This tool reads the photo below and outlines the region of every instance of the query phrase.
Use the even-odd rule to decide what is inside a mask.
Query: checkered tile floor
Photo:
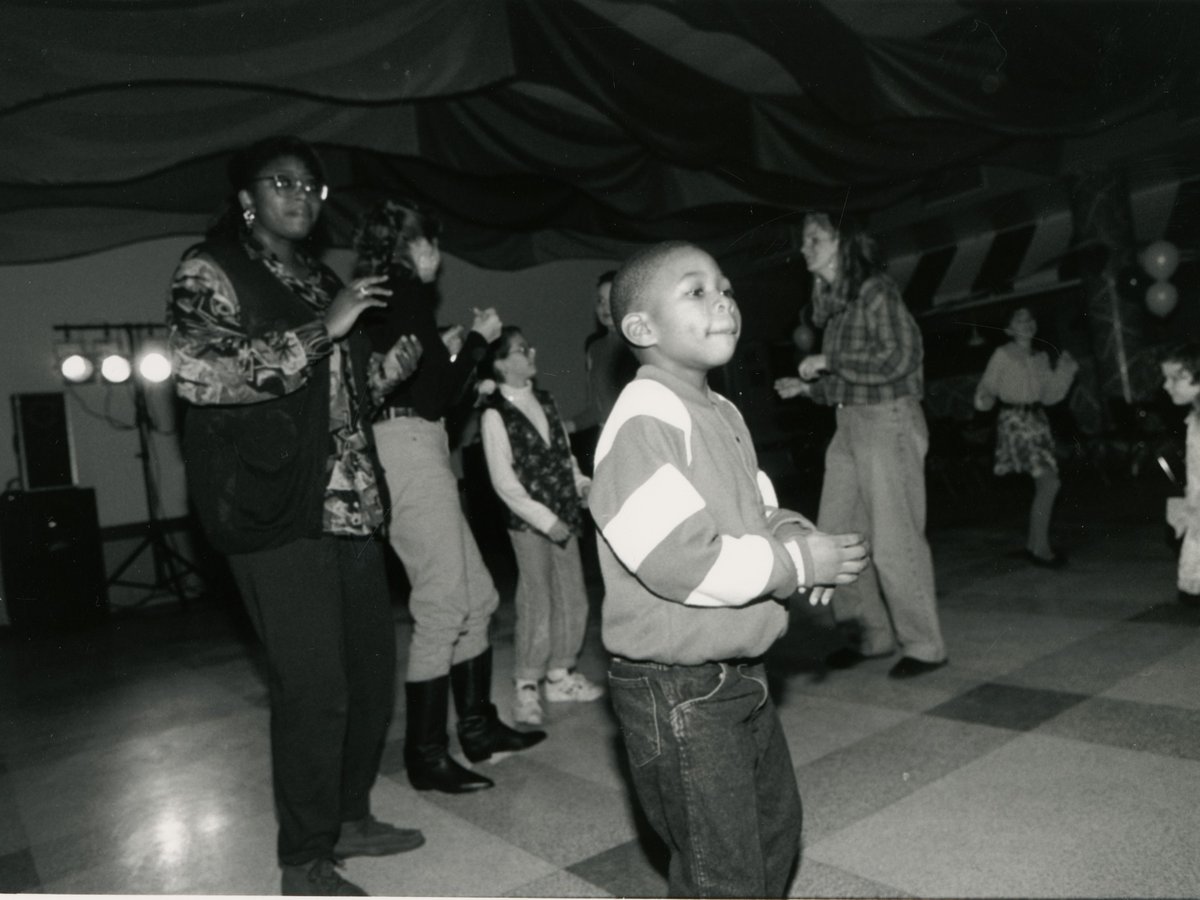
[[[1057,533],[1071,560],[1062,571],[1033,568],[1019,558],[1021,509],[1012,503],[934,515],[931,530],[951,665],[911,681],[888,680],[889,660],[875,660],[849,671],[825,671],[820,661],[835,644],[828,619],[801,609],[770,661],[805,806],[803,862],[790,892],[799,897],[1200,897],[1200,611],[1176,603],[1173,556],[1161,522],[1161,502],[1134,484],[1068,491],[1061,504]],[[256,647],[232,600],[213,600],[189,606],[148,607],[86,632],[32,639],[5,633],[0,642],[0,892],[264,895],[277,892],[265,694]],[[624,778],[617,731],[605,701],[549,707],[547,742],[483,768],[497,787],[468,797],[413,792],[401,763],[404,710],[398,710],[373,802],[379,817],[424,829],[427,845],[400,857],[349,861],[346,874],[372,893],[402,896],[660,896],[665,890],[662,854],[642,824]],[[511,604],[507,596],[495,624],[497,672],[511,672]],[[605,660],[593,625],[581,670],[602,680]],[[395,605],[401,648],[409,635],[403,603]],[[499,677],[495,699],[506,709],[507,681]]]

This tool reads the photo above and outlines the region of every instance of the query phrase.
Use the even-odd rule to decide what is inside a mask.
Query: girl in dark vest
[[[203,243],[187,250],[174,275],[168,309],[177,392],[184,401],[183,452],[191,500],[208,541],[225,555],[250,618],[265,648],[270,706],[272,770],[283,894],[348,895],[365,893],[336,871],[343,857],[388,854],[414,849],[425,841],[420,831],[380,823],[370,813],[369,793],[376,778],[394,702],[395,629],[377,534],[384,520],[380,474],[370,427],[372,402],[415,370],[421,347],[405,336],[375,358],[351,329],[364,309],[383,305],[382,277],[357,278],[347,287],[315,254],[310,240],[328,191],[318,157],[309,145],[291,136],[263,140],[236,154],[228,168],[233,194],[227,210]]]
[[[584,638],[589,610],[578,543],[582,530],[582,511],[590,481],[580,470],[556,406],[549,393],[534,388],[532,381],[537,372],[534,351],[518,327],[506,326],[490,347],[483,366],[499,383],[481,417],[481,432],[488,469],[494,489],[508,509],[508,527],[517,563],[514,720],[535,726],[543,722],[538,682],[545,678],[544,697],[551,702],[595,700],[603,694],[600,688],[574,669]]]

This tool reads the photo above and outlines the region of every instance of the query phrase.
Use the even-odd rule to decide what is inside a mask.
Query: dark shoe
[[[281,895],[316,896],[368,896],[363,889],[343,878],[337,871],[338,864],[333,859],[324,858],[298,865],[284,865],[282,868]]]
[[[447,732],[449,694],[449,676],[442,676],[433,680],[406,683],[407,714],[404,759],[410,783],[416,791],[435,790],[452,794],[467,793],[493,787],[493,781],[461,765],[449,755],[449,740]]]
[[[358,856],[383,856],[409,851],[421,846],[426,842],[422,832],[416,829],[400,828],[379,821],[369,814],[362,819],[342,823],[338,840],[334,848],[334,855],[340,859]]]
[[[839,670],[850,669],[870,659],[878,658],[891,654],[881,654],[870,656],[866,655],[851,647],[842,647],[829,654],[824,661],[825,668]]]
[[[1025,557],[1030,563],[1036,566],[1045,568],[1056,569],[1063,567],[1067,561],[1065,555],[1061,553],[1055,553],[1049,557],[1044,557],[1033,553],[1032,551],[1026,550]]]
[[[900,679],[915,677],[938,669],[947,665],[949,659],[944,659],[934,662],[922,661],[905,655],[889,670],[888,677]]]
[[[490,700],[491,672],[491,647],[480,655],[453,666],[450,675],[450,681],[459,718],[457,729],[464,756],[471,762],[482,762],[496,753],[519,751],[531,747],[545,739],[545,731],[516,731],[500,721],[496,707]]]

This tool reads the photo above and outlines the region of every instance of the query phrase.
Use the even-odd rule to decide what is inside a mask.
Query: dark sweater
[[[402,335],[413,335],[420,340],[422,347],[420,362],[413,376],[396,387],[383,401],[384,406],[413,408],[423,418],[434,421],[445,417],[459,401],[471,379],[478,362],[486,351],[487,343],[479,333],[470,330],[465,337],[462,350],[453,361],[439,334],[436,316],[438,297],[435,283],[423,283],[402,267],[394,267],[386,286],[393,292],[386,308],[369,309],[360,317],[359,326],[366,335],[373,352],[386,353]]]

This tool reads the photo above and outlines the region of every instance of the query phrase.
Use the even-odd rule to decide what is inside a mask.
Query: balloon
[[[1169,241],[1161,240],[1149,244],[1143,251],[1141,258],[1142,266],[1149,275],[1159,281],[1165,281],[1172,276],[1179,264],[1179,252],[1175,245]]]
[[[1178,292],[1174,285],[1166,281],[1157,281],[1146,291],[1146,304],[1149,311],[1160,318],[1168,315],[1175,308],[1178,298]]]
[[[815,343],[815,335],[812,329],[805,324],[801,324],[794,329],[792,336],[795,345],[801,352],[806,353],[812,349]]]

